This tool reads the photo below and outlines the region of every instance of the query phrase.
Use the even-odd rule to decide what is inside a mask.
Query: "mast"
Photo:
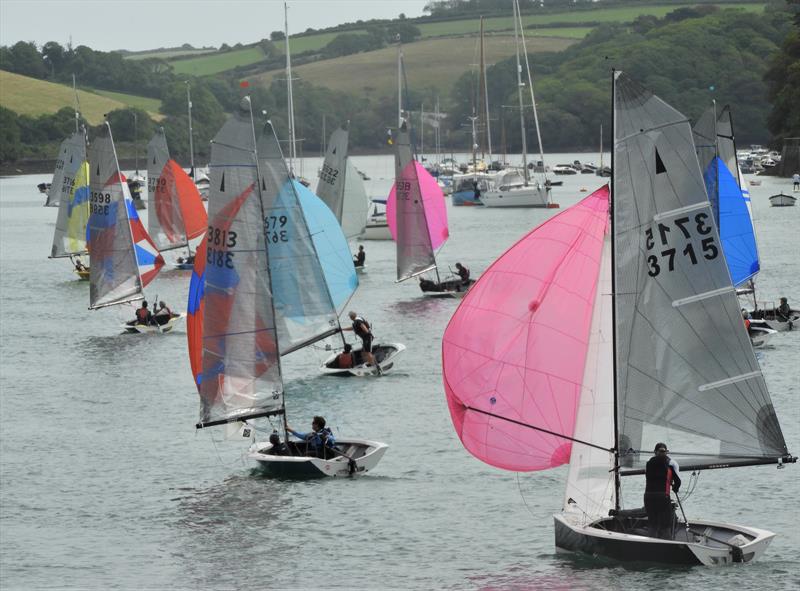
[[[420,113],[420,145],[419,158],[420,162],[424,162],[424,103],[422,103]]]
[[[524,55],[531,98],[536,132],[539,149],[539,153],[542,164],[543,176],[547,180],[546,168],[544,160],[543,149],[534,94],[533,85],[528,56],[525,43],[524,32],[522,27],[521,14],[518,0],[515,0],[516,13],[519,19],[521,41]]]
[[[73,90],[75,101],[75,128],[76,132],[80,131],[79,123],[80,115],[80,108],[79,99],[76,86],[76,78],[74,72],[72,75]]]
[[[617,367],[616,345],[617,347],[616,304],[616,274],[615,261],[616,253],[615,230],[614,156],[616,145],[616,119],[615,115],[616,101],[616,70],[612,67],[612,107],[611,111],[612,127],[611,172],[609,207],[610,215],[611,247],[611,257],[612,313],[612,338],[613,364],[612,368],[613,380],[614,447],[614,459],[615,509],[620,510],[620,461],[619,438],[619,425]]]
[[[480,86],[485,114],[486,148],[487,146],[490,162],[493,157],[493,150],[491,136],[490,118],[488,94],[488,86],[485,63],[484,30],[484,20],[481,15],[480,22]]]
[[[524,185],[528,187],[529,179],[527,164],[527,150],[524,115],[522,90],[523,86],[521,68],[518,26],[521,27],[521,23],[518,21],[516,12],[517,2],[514,0],[514,12],[516,56],[517,77],[518,89],[518,97],[520,120],[521,137],[522,145],[522,157],[523,167]]]
[[[138,123],[137,115],[135,111],[133,111],[134,127],[134,141],[135,163],[135,172],[136,176],[139,176],[138,161]],[[114,149],[115,161],[116,159],[116,150]],[[117,167],[119,170],[119,165],[117,161]],[[109,135],[110,133],[110,125],[109,127]],[[107,126],[108,124],[107,120],[106,122]]]
[[[603,165],[603,131],[602,122],[600,125],[600,152],[599,165],[599,169],[602,173]]]
[[[402,124],[403,119],[402,116],[402,62],[403,58],[402,45],[400,41],[400,36],[398,33],[397,37],[398,45],[397,64],[398,80],[397,78],[398,90],[398,131]]]
[[[196,176],[194,165],[193,138],[192,119],[192,105],[190,91],[190,86],[188,81],[186,81],[187,95],[188,126],[189,132],[190,167],[190,175],[194,181]]]
[[[289,171],[291,176],[294,177],[294,161],[297,157],[296,150],[295,123],[294,117],[291,64],[288,24],[288,6],[284,2],[285,16],[285,41],[286,63],[287,87],[288,113],[288,123],[290,140],[289,149]]]

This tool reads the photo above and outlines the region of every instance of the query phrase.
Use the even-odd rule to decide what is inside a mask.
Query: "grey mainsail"
[[[262,176],[261,189],[265,206],[264,223],[267,235],[273,298],[281,353],[286,354],[340,331],[338,318],[298,194],[297,182],[290,175],[271,124],[267,122],[258,138],[258,151],[259,165]]]
[[[166,166],[170,159],[165,133],[163,127],[159,127],[147,145],[147,177],[149,214],[148,219],[148,232],[160,251],[186,246],[188,242],[184,232],[175,230],[182,228],[180,203],[176,195],[171,195],[168,183]],[[164,229],[161,219],[167,220],[170,226]]]
[[[87,253],[86,240],[86,231],[89,214],[89,171],[86,156],[83,132],[81,130],[63,143],[56,171],[61,172],[59,209],[57,217],[50,257],[57,258],[83,254]]]
[[[85,131],[80,129],[64,140],[60,146],[51,185],[48,191],[45,206],[52,207],[59,207],[61,201],[69,199],[75,176],[81,164],[86,158],[86,152]]]
[[[623,74],[615,73],[614,218],[616,367],[618,441],[623,469],[641,469],[656,441],[666,441],[682,466],[700,469],[727,463],[757,463],[786,456],[786,446],[767,388],[744,326],[721,247],[719,235],[698,164],[690,125],[684,116]]]
[[[201,404],[199,427],[283,412],[284,399],[270,281],[269,261],[266,240],[265,216],[270,205],[261,190],[258,172],[255,141],[249,99],[245,98],[237,113],[228,120],[213,140],[210,160],[209,230],[198,256],[202,256],[204,246],[206,266],[204,284],[201,290],[205,301],[202,323],[202,372],[197,379]]]
[[[333,132],[330,138],[322,169],[320,173],[316,193],[330,208],[337,218],[346,237],[352,238],[361,234],[365,227],[369,215],[370,205],[361,178],[348,157],[348,143],[349,133],[347,127],[343,126]]]
[[[404,122],[397,133],[395,142],[396,238],[397,260],[397,281],[402,281],[437,267],[426,218],[426,214],[414,159],[410,144],[409,132]]]
[[[110,127],[106,121],[100,136],[91,145],[88,156],[90,164],[90,216],[89,220],[90,258],[90,308],[97,308],[142,298],[143,283],[139,271],[129,219],[132,210],[135,214],[127,185],[120,172]]]

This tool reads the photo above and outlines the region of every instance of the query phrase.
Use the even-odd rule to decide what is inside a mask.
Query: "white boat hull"
[[[602,556],[626,562],[652,562],[664,564],[719,566],[741,562],[751,562],[759,558],[765,551],[775,534],[766,530],[710,521],[692,521],[688,533],[684,523],[679,523],[673,539],[648,538],[640,528],[635,528],[636,534],[597,527],[598,523],[611,524],[615,518],[607,518],[585,525],[580,524],[581,515],[554,514],[556,545],[558,550],[576,552]],[[731,546],[735,546],[741,551],[741,555]]]
[[[398,358],[406,349],[405,345],[398,343],[372,343],[373,354],[380,368],[380,375],[385,374],[392,370]],[[349,368],[340,368],[333,365],[336,358],[340,352],[334,352],[324,361],[320,368],[321,372],[326,375],[343,376],[353,376],[362,377],[379,375],[379,373],[373,365],[362,364]],[[361,346],[353,348],[352,353],[360,353]]]
[[[512,188],[505,190],[492,190],[482,193],[480,199],[484,206],[489,207],[548,207],[548,196],[546,190],[535,186]]]
[[[172,317],[168,322],[162,325],[152,325],[136,324],[132,325],[128,324],[123,324],[122,327],[127,333],[140,334],[167,333],[174,329],[175,327],[181,320],[186,318],[187,313],[184,312]]]
[[[748,332],[753,348],[764,348],[766,345],[778,331],[768,327],[765,321],[763,326],[754,324],[758,321],[752,321]]]
[[[375,222],[369,221],[359,238],[362,240],[390,240],[392,239],[388,224],[385,221],[381,222]]]
[[[331,458],[299,455],[271,455],[272,445],[268,442],[254,443],[249,450],[248,457],[257,463],[259,468],[269,475],[287,478],[353,477],[362,475],[375,468],[389,446],[383,443],[360,439],[338,439],[335,448],[338,453],[333,453]]]

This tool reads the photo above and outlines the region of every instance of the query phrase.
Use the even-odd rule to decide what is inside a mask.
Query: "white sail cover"
[[[578,514],[590,521],[608,514],[609,510],[615,508],[614,457],[612,450],[614,446],[614,385],[613,362],[614,349],[613,338],[613,295],[611,273],[611,238],[608,234],[603,243],[602,260],[595,295],[586,361],[573,437],[568,476],[564,502],[564,510],[576,509]]]
[[[71,193],[75,176],[81,164],[86,158],[85,132],[81,130],[75,132],[63,141],[59,149],[51,185],[48,191],[45,206],[52,207],[58,207],[62,200],[67,200]]]
[[[397,262],[397,281],[405,280],[436,267],[435,257],[427,222],[425,208],[410,143],[409,134],[405,122],[398,131],[395,143],[396,236]]]
[[[265,239],[265,218],[269,205],[260,189],[249,101],[246,97],[237,113],[228,120],[212,141],[210,168],[209,231],[198,252],[198,258],[203,257],[205,268],[194,295],[203,298],[202,325],[202,371],[196,377],[201,403],[200,426],[282,412],[284,400],[270,285],[268,255]]]
[[[781,457],[787,453],[784,438],[741,317],[696,156],[690,125],[684,116],[621,73],[615,73],[614,183],[613,187],[618,438],[623,468],[641,469],[657,441],[664,441],[682,466],[702,468],[723,463],[744,463]]]
[[[330,294],[320,262],[295,186],[295,181],[291,178],[272,126],[268,122],[259,135],[257,147],[260,169],[263,176],[261,188],[265,205],[264,222],[269,253],[272,291],[281,353],[286,354],[340,331],[337,313]]]
[[[341,127],[332,133],[327,149],[324,162],[320,173],[316,193],[330,208],[336,216],[346,237],[351,239],[361,234],[366,225],[370,209],[370,204],[361,178],[348,157],[348,143],[349,133],[346,127]]]
[[[127,184],[120,172],[110,128],[106,122],[99,137],[95,139],[89,150],[90,175],[90,209],[89,228],[90,250],[90,308],[96,308],[142,298],[143,283],[139,271],[129,217],[131,210],[135,213]]]

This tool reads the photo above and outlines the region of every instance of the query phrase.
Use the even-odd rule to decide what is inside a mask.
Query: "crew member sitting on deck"
[[[80,272],[89,271],[89,269],[84,265],[83,264],[79,258],[74,259],[74,264],[76,271]]]
[[[329,449],[335,445],[335,438],[330,428],[326,428],[326,422],[323,416],[314,416],[312,420],[312,431],[308,433],[303,433],[295,431],[287,424],[286,431],[299,438],[307,443],[307,455],[314,455],[324,459],[326,455],[326,448]]]
[[[137,308],[135,312],[136,319],[127,323],[132,326],[137,324],[148,325],[152,324],[152,314],[148,308],[148,304],[146,300],[143,300],[140,308]]]
[[[358,251],[353,260],[355,267],[363,267],[365,263],[365,258],[366,256],[363,245],[359,245]]]
[[[779,320],[784,321],[784,322],[789,320],[791,315],[791,309],[789,305],[786,297],[781,297],[779,306],[776,310],[776,314]]]
[[[354,365],[354,358],[352,352],[352,345],[347,342],[344,346],[344,351],[337,355],[336,359],[335,366],[339,368],[352,368]]]
[[[462,281],[462,284],[466,285],[470,279],[470,273],[469,269],[465,267],[458,261],[455,265],[458,274]]]
[[[159,306],[156,310],[154,314],[154,319],[157,325],[162,325],[167,324],[173,315],[171,310],[166,305],[163,300],[158,303]]]

